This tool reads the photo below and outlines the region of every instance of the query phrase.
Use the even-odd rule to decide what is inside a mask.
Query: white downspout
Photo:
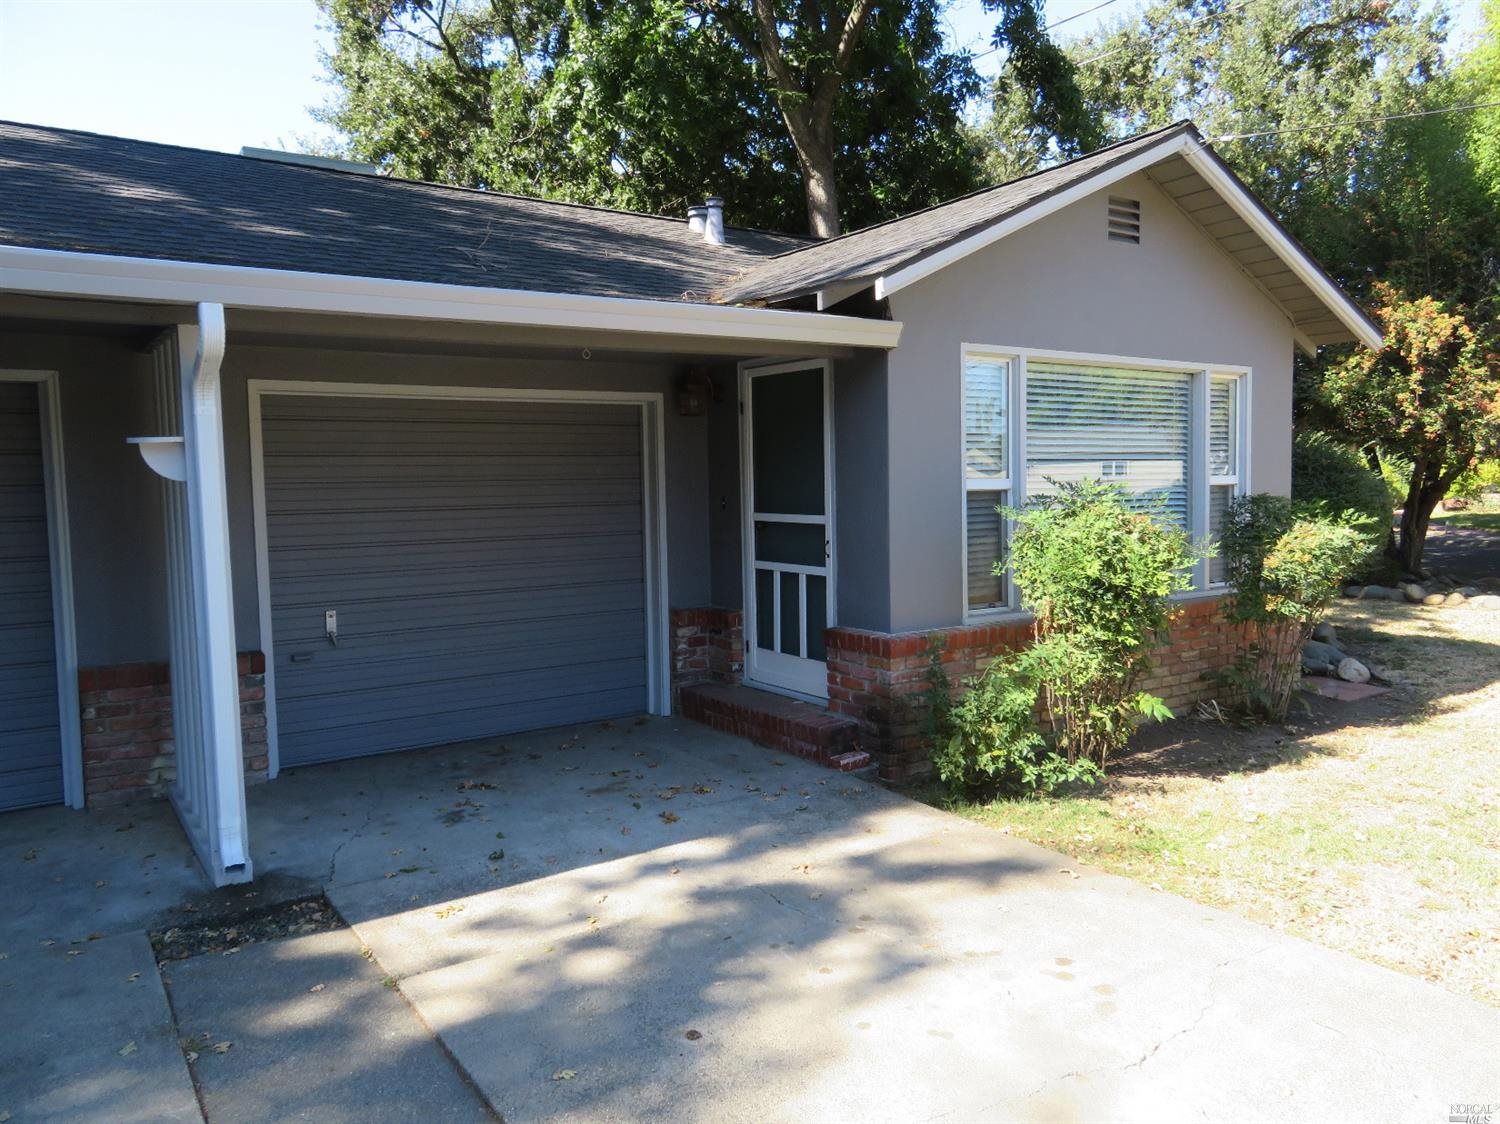
[[[216,883],[247,881],[253,876],[249,854],[242,751],[236,641],[234,624],[220,374],[226,343],[225,313],[221,303],[197,304],[197,341],[190,368],[183,370],[185,442],[192,564],[195,572],[195,625],[200,656],[199,669],[209,787],[210,822],[218,869],[210,872]]]

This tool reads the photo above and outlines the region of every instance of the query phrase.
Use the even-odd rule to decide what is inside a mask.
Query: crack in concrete
[[[338,858],[345,847],[360,837],[372,824],[383,795],[378,778],[373,775],[368,778],[377,798],[369,806],[363,823],[335,847],[330,857],[328,875],[325,883],[332,886],[336,881],[336,870]]]

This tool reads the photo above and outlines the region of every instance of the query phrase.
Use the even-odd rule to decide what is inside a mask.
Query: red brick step
[[[858,748],[858,724],[849,717],[838,715],[812,703],[741,685],[699,684],[682,688],[680,709],[683,716],[724,732],[744,737],[760,745],[783,750],[846,773],[871,764],[870,754]]]

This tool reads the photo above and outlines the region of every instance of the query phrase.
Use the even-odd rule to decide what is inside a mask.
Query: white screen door
[[[744,427],[742,445],[745,492],[746,678],[752,682],[818,698],[828,696],[824,630],[834,622],[830,390],[827,363],[802,361],[743,370]]]

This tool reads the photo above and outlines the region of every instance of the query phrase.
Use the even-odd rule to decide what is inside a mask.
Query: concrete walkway
[[[167,967],[182,1033],[209,1032],[238,1044],[196,1067],[212,1119],[360,1115],[367,1119],[408,1080],[463,1118],[469,1081],[506,1120],[1446,1120],[1450,1103],[1500,1100],[1500,1013],[1415,980],[1114,877],[1073,869],[1066,859],[883,791],[685,722],[658,720],[594,726],[303,770],[250,793],[261,885],[236,892],[273,898],[323,887],[355,931],[289,939]],[[91,906],[88,920],[67,917],[60,890],[87,875],[60,834],[34,860],[5,867],[34,882],[50,908],[0,923],[0,951],[96,924],[200,914],[217,906],[212,894],[167,902],[176,855],[114,859],[115,890],[155,887],[152,905]],[[20,844],[0,816],[0,857]],[[459,1070],[433,1065],[441,1049]]]

